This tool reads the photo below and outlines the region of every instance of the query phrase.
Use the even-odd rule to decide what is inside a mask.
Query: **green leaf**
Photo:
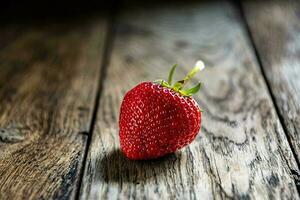
[[[176,69],[178,65],[176,64],[174,65],[173,65],[169,73],[168,80],[169,85],[171,86],[172,84],[173,75],[175,71],[175,69]]]
[[[183,84],[183,80],[176,82],[173,87],[174,90],[177,91],[182,89],[183,85],[182,82]]]
[[[169,83],[163,80],[161,82],[162,87],[163,86],[169,88],[171,88],[171,84],[170,86]]]
[[[200,90],[201,86],[201,83],[198,83],[197,85],[191,88],[186,90],[182,90],[181,92],[187,96],[190,96],[196,93]]]

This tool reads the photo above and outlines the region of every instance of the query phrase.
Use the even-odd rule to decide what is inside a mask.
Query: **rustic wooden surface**
[[[300,46],[299,1],[252,1],[232,2],[201,1],[178,3],[172,2],[145,4],[124,3],[112,9],[115,20],[110,20],[105,16],[90,16],[74,18],[58,23],[46,22],[30,25],[25,23],[1,26],[0,33],[0,199],[183,199],[299,199],[300,183],[299,163],[300,103],[300,83],[299,50]],[[176,73],[177,78],[184,76],[199,58],[208,66],[198,77],[205,85],[195,98],[203,110],[202,129],[194,142],[180,151],[160,159],[149,161],[131,161],[125,158],[119,150],[118,126],[119,108],[124,94],[138,82],[166,78],[171,65],[177,63],[181,66]]]
[[[21,25],[1,27],[0,36],[0,122],[0,199],[65,199],[74,198],[77,190],[90,128],[99,79],[100,71],[101,56],[105,39],[106,28],[105,21],[96,19],[79,21],[75,23],[60,24],[54,23],[33,26]]]
[[[290,0],[288,1],[245,1],[243,5],[244,11],[255,46],[260,56],[260,57],[264,71],[274,97],[285,127],[291,144],[299,163],[300,159],[300,75],[300,5],[299,1]]]
[[[239,13],[231,3],[198,3],[191,4],[135,7],[124,9],[117,19],[115,39],[100,101],[96,125],[88,155],[79,199],[229,199],[299,199],[293,173],[299,170],[282,127],[278,118],[266,85]],[[119,151],[118,130],[119,107],[124,94],[138,82],[165,77],[172,64],[177,63],[184,67],[177,72],[181,76],[187,72],[198,58],[204,60],[208,66],[199,78],[204,83],[204,87],[195,97],[204,111],[202,130],[194,142],[185,149],[164,158],[148,162],[136,162],[125,159]]]

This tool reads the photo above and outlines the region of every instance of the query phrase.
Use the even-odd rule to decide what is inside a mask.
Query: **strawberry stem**
[[[171,89],[179,93],[184,96],[190,96],[196,93],[200,90],[201,86],[201,83],[199,83],[195,86],[191,88],[186,90],[182,90],[186,83],[194,77],[196,73],[204,69],[205,67],[203,62],[202,61],[198,61],[194,67],[182,80],[178,81],[172,86],[172,81],[175,70],[176,69],[178,65],[177,64],[173,65],[170,71],[168,78],[168,82],[167,82],[163,80],[159,80],[156,82],[158,82],[164,87],[170,88]]]

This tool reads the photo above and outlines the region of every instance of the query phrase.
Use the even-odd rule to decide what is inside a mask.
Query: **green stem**
[[[184,77],[185,78],[179,81],[174,84],[174,89],[176,90],[180,90],[185,86],[187,82],[193,78],[198,71],[200,71],[200,67],[196,65],[187,75],[188,76]]]
[[[173,65],[170,71],[168,78],[168,82],[167,82],[163,80],[159,80],[160,84],[164,87],[170,88],[184,96],[190,96],[196,93],[200,90],[201,86],[201,83],[199,83],[195,86],[191,88],[186,90],[182,90],[182,89],[186,84],[186,83],[194,77],[196,73],[203,69],[204,67],[204,65],[202,61],[198,61],[195,66],[182,80],[178,81],[172,86],[172,81],[175,70],[176,69],[178,65],[177,64]]]

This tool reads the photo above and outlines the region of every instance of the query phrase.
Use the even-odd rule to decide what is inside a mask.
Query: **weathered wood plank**
[[[287,131],[292,147],[297,155],[298,162],[300,159],[300,77],[300,6],[299,1],[288,0],[290,1],[247,1],[243,2],[246,19],[257,50],[259,54],[265,74],[280,113]]]
[[[276,113],[263,78],[261,74],[236,9],[229,2],[199,2],[185,5],[168,5],[161,7],[150,6],[129,8],[120,14],[117,25],[117,31],[103,92],[100,101],[98,117],[87,160],[80,199],[225,199],[229,198],[278,199],[299,199],[296,187],[290,171],[298,169]],[[203,123],[201,132],[193,143],[188,147],[176,153],[161,159],[153,161],[136,162],[125,159],[119,151],[118,128],[118,119],[120,103],[125,92],[141,81],[152,80],[166,76],[171,65],[177,63],[185,67],[179,69],[178,74],[183,77],[198,59],[203,59],[208,66],[200,77],[204,84],[204,88],[195,97],[203,109]]]
[[[0,199],[64,199],[73,198],[78,187],[78,182],[87,140],[87,133],[90,129],[91,119],[94,107],[97,87],[99,79],[101,57],[106,33],[106,27],[105,20],[100,17],[87,20],[77,20],[76,24],[71,22],[58,24],[48,24],[32,26],[23,29],[22,33],[17,36],[5,45],[0,51],[0,192]],[[1,30],[0,35],[10,31],[8,27]]]

